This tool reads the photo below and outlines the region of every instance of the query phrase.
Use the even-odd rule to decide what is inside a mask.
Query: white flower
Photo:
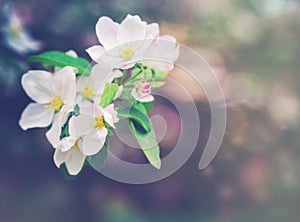
[[[59,168],[64,162],[70,175],[77,175],[81,170],[84,164],[85,158],[86,157],[83,153],[81,149],[82,145],[82,138],[81,136],[76,134],[76,132],[73,127],[75,126],[72,124],[70,124],[68,129],[69,133],[69,136],[63,138],[59,143],[56,149],[53,157],[55,165]],[[73,115],[70,119],[71,122],[73,122],[73,118],[77,118]]]
[[[112,64],[117,65],[123,68],[126,62],[133,60],[137,58],[142,58],[141,56],[153,40],[158,37],[159,33],[159,28],[157,23],[148,24],[145,22],[138,16],[127,15],[125,19],[119,24],[115,22],[109,18],[105,16],[100,18],[99,19],[96,25],[96,32],[98,39],[102,46],[96,45],[91,47],[86,50],[92,59],[97,62],[103,61]],[[134,64],[134,63],[125,66],[128,68]],[[104,52],[108,51],[108,53]]]
[[[86,100],[98,102],[101,98],[102,92],[103,94],[104,87],[106,83],[110,83],[116,78],[118,78],[122,76],[122,72],[119,70],[114,70],[113,72],[113,68],[108,64],[101,62],[92,67],[92,68],[90,76],[81,76],[79,80],[78,81],[78,90],[83,98],[83,100]],[[119,87],[119,95],[121,89],[122,91],[122,87]]]
[[[81,150],[84,155],[93,155],[99,152],[103,146],[105,142],[108,131],[106,127],[114,127],[114,123],[118,121],[117,114],[114,109],[114,105],[112,104],[103,109],[97,104],[93,103],[88,105],[80,106],[80,115],[72,117],[69,122],[69,127],[74,130],[74,133],[82,138]]]
[[[151,85],[147,82],[139,82],[137,83],[136,83],[135,87],[132,91],[132,95],[137,101],[142,102],[150,102],[154,100],[154,98],[151,94]]]
[[[41,42],[33,38],[27,31],[24,27],[20,18],[16,13],[16,12],[11,9],[9,9],[5,12],[8,21],[7,22],[1,29],[3,33],[4,39],[6,43],[11,49],[20,54],[28,53],[38,51],[41,47]]]
[[[52,123],[55,113],[58,113],[64,106],[68,106],[73,104],[75,96],[76,90],[76,79],[74,71],[72,67],[66,67],[53,74],[49,72],[39,70],[33,71],[29,71],[23,75],[22,80],[22,85],[25,91],[30,98],[35,101],[35,103],[31,103],[27,106],[23,112],[19,121],[19,124],[23,130],[36,127],[47,127]]]

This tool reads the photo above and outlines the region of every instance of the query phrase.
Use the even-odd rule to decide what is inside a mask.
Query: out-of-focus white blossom
[[[37,40],[31,36],[31,35],[27,30],[22,23],[21,19],[18,15],[14,10],[10,9],[5,11],[5,13],[7,21],[5,25],[1,28],[4,38],[4,40],[7,46],[14,51],[19,54],[25,54],[38,51],[40,50],[42,45],[41,41]]]

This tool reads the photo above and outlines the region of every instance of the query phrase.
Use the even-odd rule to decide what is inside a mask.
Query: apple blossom
[[[139,59],[153,40],[158,37],[159,33],[159,28],[157,23],[148,24],[140,19],[138,15],[133,16],[129,14],[123,21],[119,24],[115,22],[111,19],[105,16],[101,17],[98,21],[96,25],[96,33],[99,41],[102,45],[95,45],[91,47],[86,50],[92,59],[97,62],[103,61],[107,63],[113,64],[124,68],[124,66],[127,62],[135,59]],[[126,68],[132,67],[134,63],[128,65]],[[104,53],[107,51],[109,53]]]
[[[33,52],[40,50],[41,46],[41,41],[35,39],[31,36],[23,25],[21,19],[16,12],[12,8],[6,7],[7,9],[4,14],[7,18],[7,22],[1,29],[2,32],[6,43],[11,49],[17,53],[22,54]]]
[[[69,134],[69,136],[65,137],[61,140],[60,140],[58,145],[56,149],[55,150],[53,158],[55,164],[58,168],[62,165],[61,164],[65,163],[67,169],[70,175],[77,175],[81,170],[84,164],[85,159],[85,155],[82,151],[81,149],[82,145],[82,137],[79,135],[77,135],[75,130],[73,124],[69,124],[68,130]],[[73,116],[70,118],[70,122],[73,122],[73,119],[77,117]]]
[[[106,140],[106,137],[108,133],[107,127],[114,127],[114,125],[118,120],[113,104],[111,104],[104,109],[97,104],[93,103],[94,104],[89,104],[80,106],[80,115],[72,117],[69,122],[69,127],[74,130],[75,134],[82,137],[81,151],[86,155],[90,156],[95,154],[99,152],[103,146]]]
[[[30,103],[23,112],[19,121],[19,124],[23,130],[36,127],[45,127],[49,126],[52,122],[55,114],[59,112],[63,107],[63,106],[73,104],[75,96],[76,90],[76,79],[75,74],[73,68],[68,66],[53,74],[49,72],[40,70],[33,71],[29,71],[23,75],[22,80],[22,85],[25,91],[30,98],[36,102]]]

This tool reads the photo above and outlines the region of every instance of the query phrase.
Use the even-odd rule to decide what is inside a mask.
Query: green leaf
[[[136,62],[134,66],[139,69],[141,69],[141,64],[137,63]]]
[[[144,103],[136,102],[142,104],[144,107],[147,113],[150,111],[154,104],[154,101],[150,102],[142,102]]]
[[[66,124],[63,129],[62,131],[63,133],[63,137],[68,137],[69,135],[69,126],[70,125]],[[61,137],[61,139],[62,139],[62,138]]]
[[[106,141],[105,143],[101,150],[97,153],[95,155],[89,156],[86,157],[86,161],[88,162],[90,166],[98,171],[102,169],[108,156],[108,144]]]
[[[147,109],[145,105],[143,103],[139,102],[135,102],[133,105],[134,107],[146,115],[147,115]]]
[[[129,108],[124,108],[118,111],[118,117],[121,119],[125,119],[125,118],[129,119],[134,120],[145,129],[146,132],[150,131],[151,127],[151,123],[148,117],[145,113],[145,112],[138,109],[134,106],[133,106]]]
[[[154,82],[163,80],[169,73],[170,72],[157,70],[149,67],[144,66],[142,67],[139,63],[138,67],[137,64],[136,64],[134,69],[131,72],[131,76],[126,82],[130,83],[134,80],[137,79],[141,79]],[[153,88],[157,88],[162,86],[164,83],[161,82],[155,85],[155,83],[153,84]]]
[[[153,69],[149,67],[144,68],[145,80],[152,81],[159,81],[165,78],[165,77],[170,73],[166,71],[162,71],[155,69]]]
[[[153,82],[149,82],[151,86],[151,88],[159,88],[163,86],[163,84],[164,86],[166,82],[160,81],[157,81]]]
[[[113,132],[108,128],[106,128],[108,132],[107,133],[108,136],[112,136],[113,134]]]
[[[117,92],[118,88],[118,84],[114,83],[106,83],[102,96],[100,104],[100,106],[104,108],[112,102]]]
[[[160,148],[156,140],[156,137],[151,125],[150,131],[149,131],[145,133],[141,133],[137,128],[133,121],[130,121],[129,124],[132,132],[145,155],[148,160],[152,166],[158,169],[162,168],[161,167],[160,150]]]
[[[37,55],[31,56],[27,59],[29,63],[41,63],[46,67],[53,66],[62,68],[66,66],[71,66],[75,68],[77,68],[79,74],[85,75],[89,75],[91,67],[88,61],[82,58],[76,58],[68,55],[62,52],[56,51],[50,51]]]
[[[170,72],[157,70],[156,69],[152,69],[152,71],[154,74],[154,79],[155,81],[159,81],[165,78],[169,73]]]
[[[74,113],[76,116],[80,115],[80,108],[78,104],[77,103],[74,107]]]
[[[120,98],[129,102],[130,103],[134,103],[132,102],[137,101],[133,99],[131,94],[131,90],[124,90],[123,89],[122,94]]]
[[[151,79],[151,70],[146,68],[146,67],[144,68],[140,66],[135,66],[135,68],[131,71],[131,75],[129,79],[126,81],[130,82],[138,78],[140,79],[146,77],[146,79]],[[150,73],[150,77],[149,75]]]

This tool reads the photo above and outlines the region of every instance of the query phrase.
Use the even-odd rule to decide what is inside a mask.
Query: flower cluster
[[[29,62],[40,62],[47,70],[30,70],[22,76],[22,85],[27,95],[34,101],[27,106],[21,116],[19,124],[23,130],[36,127],[49,127],[46,136],[48,140],[54,148],[54,162],[57,167],[65,166],[70,175],[77,175],[88,160],[92,161],[94,155],[103,155],[100,151],[108,148],[108,136],[113,135],[113,130],[121,117],[129,119],[132,132],[136,138],[149,161],[156,168],[160,168],[160,160],[159,153],[152,156],[144,149],[159,149],[157,144],[153,147],[145,147],[142,141],[136,125],[140,125],[149,134],[153,132],[147,113],[154,100],[150,89],[161,87],[168,72],[173,69],[173,65],[179,54],[179,48],[173,36],[160,36],[158,24],[154,23],[148,24],[138,16],[129,15],[119,24],[107,17],[100,17],[96,25],[96,34],[101,45],[96,45],[85,50],[95,62],[93,66],[86,60],[77,56],[72,50],[65,53],[53,51],[29,57]],[[122,102],[118,106],[118,100]]]

